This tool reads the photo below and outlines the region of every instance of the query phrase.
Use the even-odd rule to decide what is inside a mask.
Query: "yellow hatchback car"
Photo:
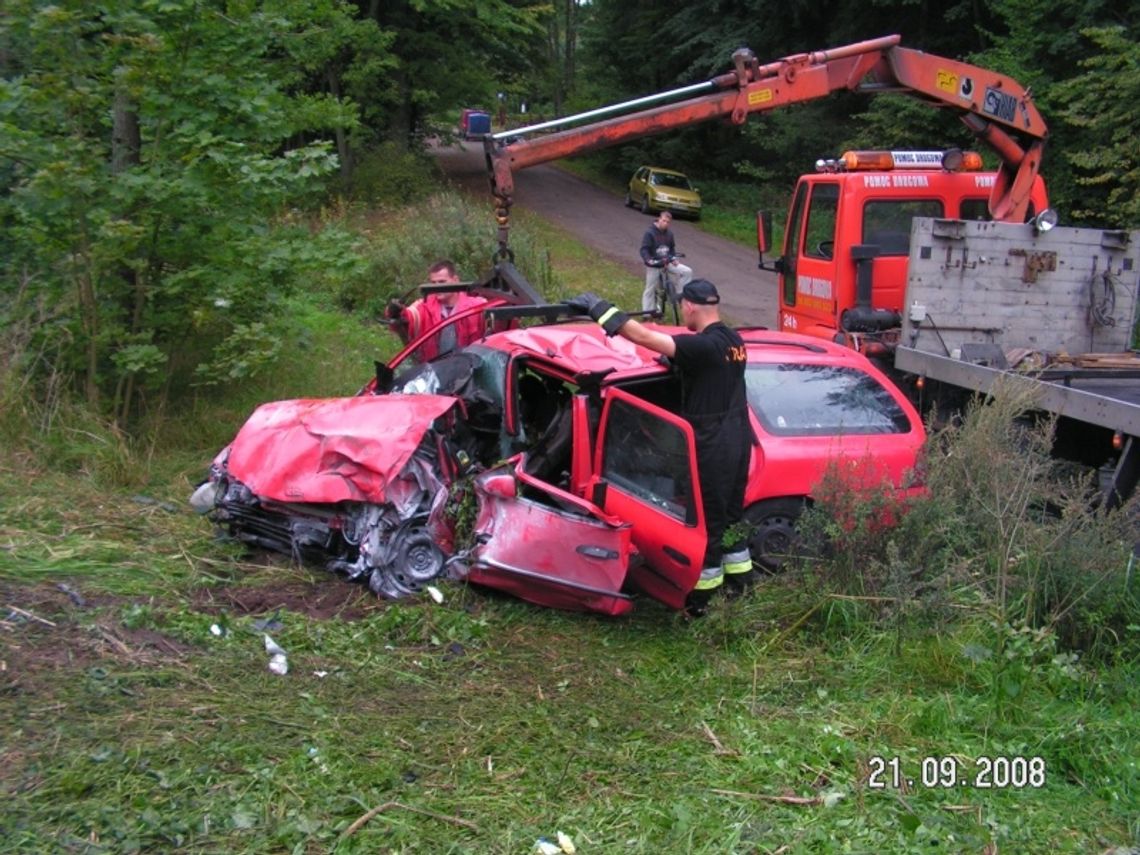
[[[629,182],[625,203],[629,207],[638,206],[643,213],[655,213],[665,210],[699,219],[702,205],[700,194],[683,173],[663,168],[642,165],[634,174]]]

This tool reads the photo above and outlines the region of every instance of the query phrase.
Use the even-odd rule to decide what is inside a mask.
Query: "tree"
[[[549,12],[546,4],[492,0],[356,0],[363,17],[396,36],[391,48],[394,66],[383,87],[371,94],[358,87],[349,92],[364,105],[365,127],[373,136],[368,145],[385,139],[413,149],[422,144],[430,118],[464,105],[488,106],[497,91],[518,75],[529,74],[541,63],[543,43],[543,16]]]
[[[1058,103],[1064,106],[1062,116],[1068,123],[1084,132],[1086,144],[1063,153],[1075,168],[1077,185],[1083,188],[1072,214],[1077,217],[1109,226],[1134,227],[1140,222],[1140,149],[1137,144],[1140,128],[1135,106],[1140,98],[1140,47],[1123,27],[1088,29],[1083,33],[1102,50],[1081,62],[1082,72],[1058,85],[1056,95]]]
[[[8,0],[0,24],[4,77],[0,90],[0,235],[0,317],[29,331],[20,367],[51,387],[70,377],[91,408],[106,412],[124,425],[148,403],[160,405],[173,382],[247,373],[280,345],[264,326],[276,299],[312,275],[352,263],[352,256],[290,215],[288,206],[320,187],[337,163],[328,139],[335,130],[354,126],[353,105],[326,96],[300,93],[293,89],[319,52],[323,34],[349,25],[352,11],[338,0],[235,4],[197,0],[165,0],[161,3]]]

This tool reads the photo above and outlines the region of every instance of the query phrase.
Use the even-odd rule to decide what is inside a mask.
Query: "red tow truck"
[[[1057,453],[1099,469],[1104,503],[1115,505],[1132,493],[1140,474],[1140,364],[1132,348],[1140,265],[1140,234],[1134,231],[1057,228],[1039,171],[1048,130],[1027,89],[1000,73],[899,46],[898,35],[797,55],[761,65],[746,48],[733,54],[734,70],[709,81],[537,126],[564,129],[528,141],[525,128],[484,140],[498,211],[500,254],[506,253],[514,169],[720,117],[742,124],[749,115],[847,90],[863,94],[901,93],[954,113],[999,160],[997,172],[981,170],[979,155],[968,152],[851,152],[818,162],[816,172],[799,178],[786,221],[783,243],[772,262],[771,217],[758,213],[759,266],[778,272],[778,329],[844,344],[874,358],[920,407],[936,399],[952,405],[1002,384],[1028,388],[1041,411],[1059,417]]]
[[[919,217],[989,222],[989,199],[999,176],[982,170],[982,159],[976,152],[948,151],[850,151],[835,159],[817,160],[815,173],[802,176],[796,185],[786,223],[784,250],[774,265],[779,280],[778,328],[842,343],[868,355],[883,356],[891,351],[900,333],[906,286],[912,221]],[[1044,181],[1037,175],[1031,184],[1027,217],[1048,209]],[[760,230],[768,226],[761,214]]]

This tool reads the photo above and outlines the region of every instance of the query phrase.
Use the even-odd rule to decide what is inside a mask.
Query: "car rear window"
[[[890,434],[907,433],[912,429],[907,415],[887,389],[870,375],[854,368],[820,365],[783,364],[750,364],[746,371],[748,403],[767,432],[780,436],[804,436],[858,434]]]

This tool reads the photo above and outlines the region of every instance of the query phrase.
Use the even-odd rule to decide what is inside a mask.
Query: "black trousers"
[[[746,413],[691,419],[696,435],[698,473],[708,539],[703,567],[708,568],[719,565],[723,554],[740,548],[744,538],[734,534],[732,543],[724,544],[725,531],[742,520],[744,496],[750,459],[752,434]]]

